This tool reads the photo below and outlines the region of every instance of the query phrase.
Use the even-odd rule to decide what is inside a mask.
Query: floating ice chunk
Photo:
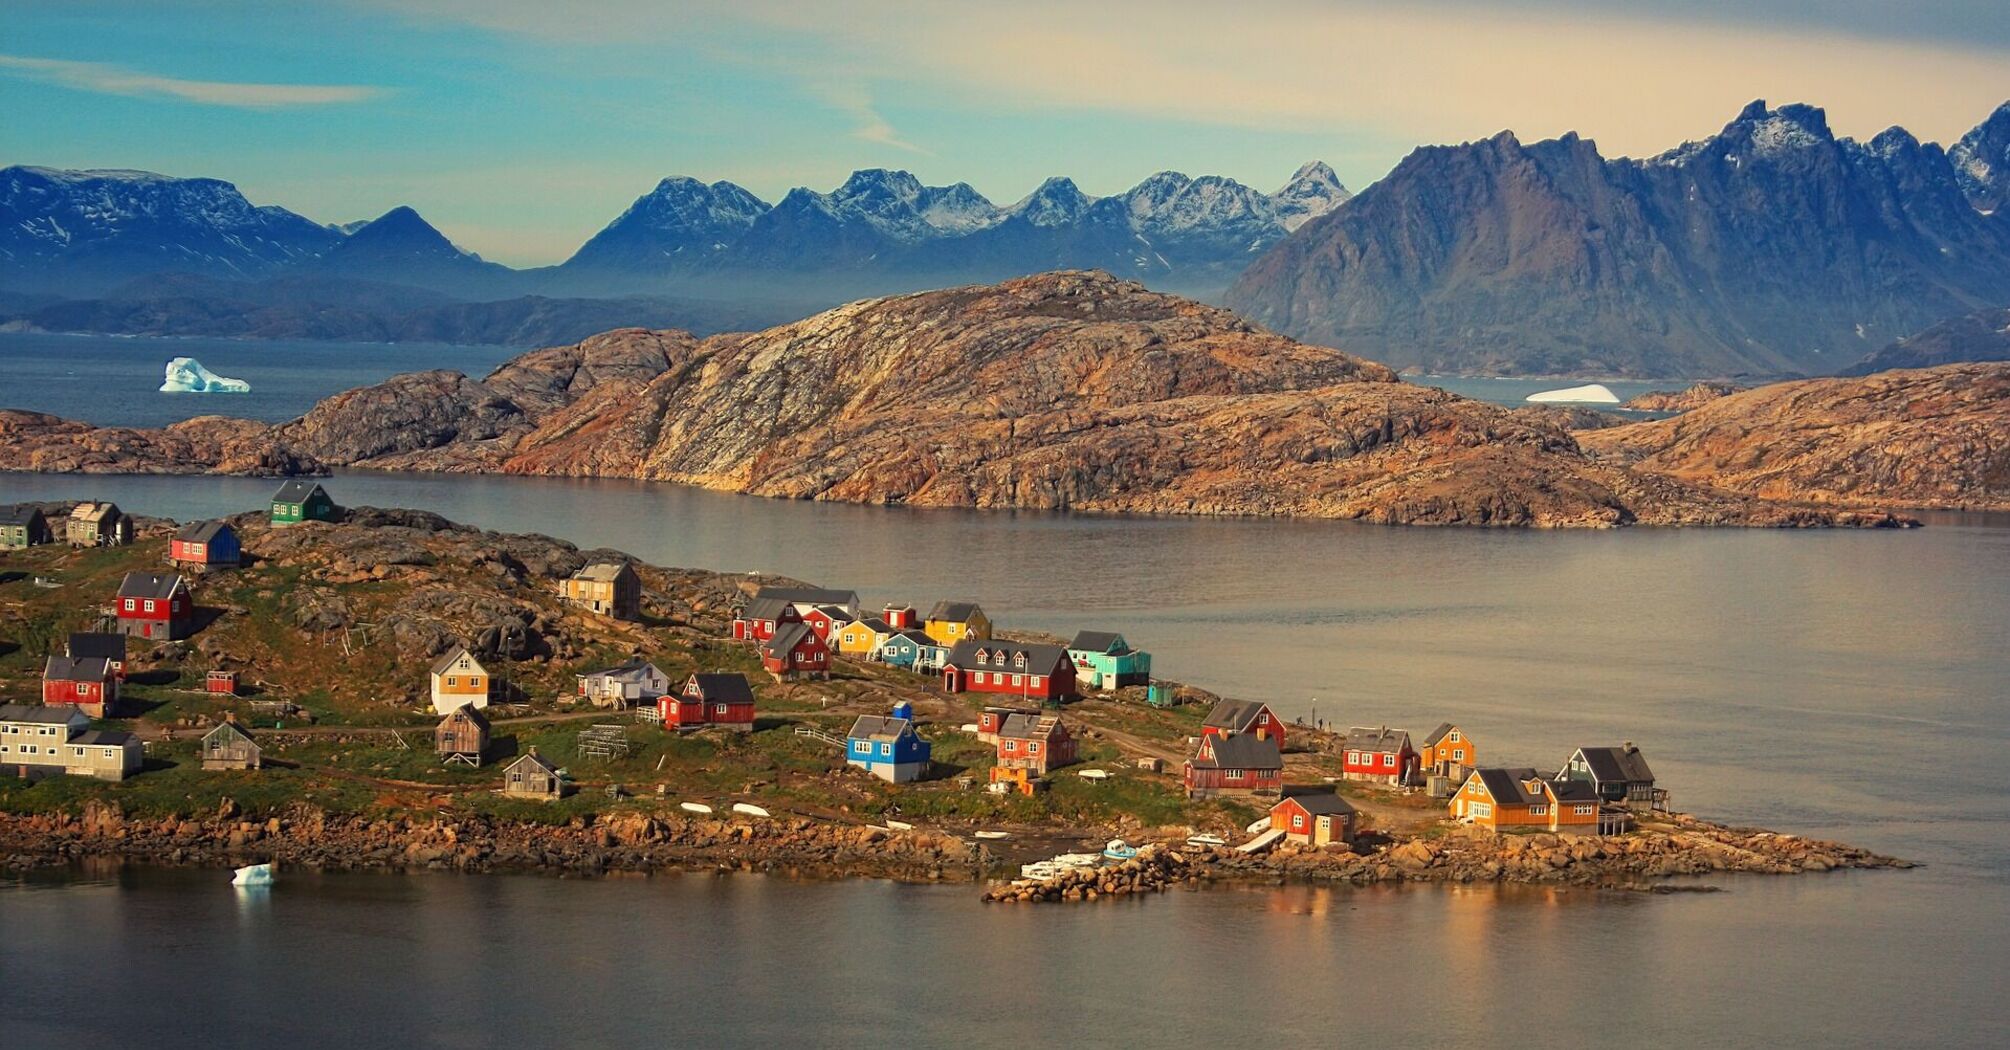
[[[1589,384],[1581,386],[1540,392],[1527,396],[1526,401],[1536,403],[1552,403],[1556,402],[1616,404],[1621,400],[1612,391],[1602,384]]]
[[[242,380],[218,376],[208,370],[195,359],[187,357],[177,357],[167,361],[161,392],[237,393],[249,392],[250,385]]]

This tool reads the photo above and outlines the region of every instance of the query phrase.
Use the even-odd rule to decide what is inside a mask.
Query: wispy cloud
[[[0,74],[96,93],[145,98],[169,98],[198,104],[250,109],[269,109],[354,103],[384,94],[381,88],[353,85],[299,85],[195,80],[153,74],[104,63],[52,59],[0,54]]]
[[[856,83],[816,84],[813,89],[825,102],[854,120],[855,125],[849,134],[854,138],[922,155],[933,156],[932,152],[901,137],[893,126],[879,113],[867,91]]]

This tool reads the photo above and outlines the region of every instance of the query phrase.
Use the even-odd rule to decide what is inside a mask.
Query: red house
[[[828,677],[831,658],[830,648],[804,624],[798,621],[782,624],[771,637],[761,644],[760,651],[763,667],[779,681],[805,677]]]
[[[943,670],[945,690],[952,693],[973,692],[1016,696],[1029,701],[1058,702],[1076,695],[1075,668],[1063,646],[1013,642],[996,639],[967,639],[956,644]]]
[[[755,698],[746,676],[736,673],[702,673],[691,675],[678,692],[660,698],[658,704],[663,725],[670,730],[716,726],[741,731],[752,731],[755,717]]]
[[[802,622],[802,614],[792,603],[776,598],[757,598],[746,605],[736,616],[732,625],[732,637],[738,641],[766,642],[783,626]]]
[[[178,574],[127,573],[123,579],[116,598],[119,630],[124,634],[152,639],[173,640],[187,637],[194,631],[194,605],[191,593],[183,577]]]
[[[1036,776],[1044,776],[1052,769],[1072,764],[1078,755],[1076,742],[1057,716],[1015,712],[1003,720],[998,731],[996,765],[1008,769],[1026,769]]]
[[[1410,783],[1415,779],[1419,762],[1418,755],[1406,731],[1385,728],[1351,728],[1345,740],[1342,775],[1345,779],[1399,785]]]
[[[911,605],[903,605],[887,604],[884,608],[881,618],[891,627],[896,630],[917,629],[922,626],[922,621],[916,608]]]
[[[213,520],[193,523],[181,528],[170,541],[170,557],[177,563],[199,567],[222,567],[238,565],[241,559],[241,547],[236,533],[228,523]]]
[[[1216,704],[1202,724],[1201,736],[1223,736],[1245,734],[1268,743],[1282,751],[1284,727],[1267,705],[1256,701],[1223,699]]]
[[[830,644],[833,634],[854,619],[839,606],[815,606],[800,614],[800,620],[814,632],[826,645]]]
[[[107,661],[102,658],[73,658],[65,656],[49,656],[46,661],[42,687],[42,698],[45,705],[73,704],[92,717],[103,717],[117,704],[118,682]]]
[[[1269,743],[1246,733],[1218,736],[1202,736],[1195,752],[1184,764],[1183,777],[1188,796],[1198,798],[1225,794],[1274,795],[1281,790],[1283,761],[1280,752]]]

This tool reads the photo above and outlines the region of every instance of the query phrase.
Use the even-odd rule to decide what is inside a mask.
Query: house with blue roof
[[[888,782],[903,783],[920,779],[929,768],[931,746],[916,733],[912,719],[906,717],[860,716],[846,736],[846,762]]]

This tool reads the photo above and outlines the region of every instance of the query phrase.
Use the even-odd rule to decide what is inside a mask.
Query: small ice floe
[[[274,880],[274,865],[270,863],[245,866],[235,869],[231,885],[242,887],[262,887],[272,885]]]
[[[1604,385],[1595,383],[1580,386],[1539,392],[1527,396],[1526,401],[1533,403],[1580,403],[1619,404],[1621,399]]]
[[[168,361],[165,368],[164,381],[159,390],[163,392],[220,393],[245,393],[250,391],[250,385],[242,380],[218,376],[207,369],[199,362],[190,357],[175,357]]]

